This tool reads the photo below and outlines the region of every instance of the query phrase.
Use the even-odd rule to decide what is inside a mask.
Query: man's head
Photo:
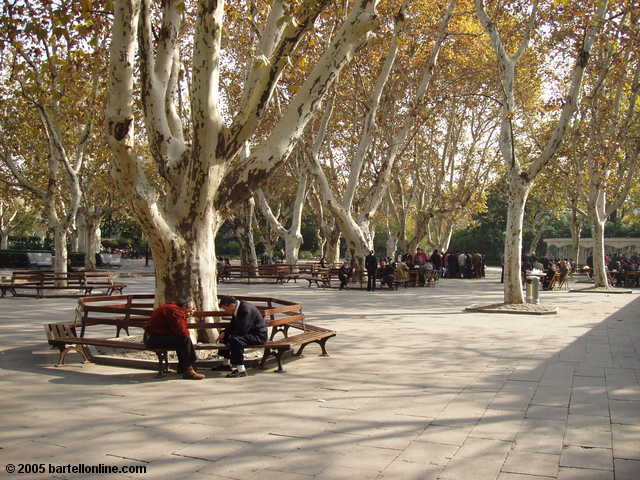
[[[235,309],[235,306],[237,301],[235,297],[229,296],[221,296],[219,302],[220,308],[224,311],[229,314],[233,314]]]
[[[191,297],[186,296],[182,296],[182,297],[177,298],[175,302],[176,305],[183,308],[187,308],[191,305],[191,301],[192,301]]]

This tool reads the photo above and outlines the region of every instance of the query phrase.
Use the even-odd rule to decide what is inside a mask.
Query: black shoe
[[[237,370],[234,370],[225,377],[228,378],[245,377],[247,376],[247,372],[246,371],[240,372]]]
[[[228,372],[232,371],[232,369],[230,365],[226,365],[222,364],[221,365],[217,365],[211,368],[212,371],[228,371]]]

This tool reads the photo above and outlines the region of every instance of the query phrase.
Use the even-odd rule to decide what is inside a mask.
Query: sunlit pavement
[[[310,323],[338,330],[338,335],[327,343],[330,358],[319,357],[320,349],[313,345],[306,348],[304,358],[286,361],[284,374],[251,370],[248,378],[228,379],[208,370],[204,382],[185,381],[176,376],[156,380],[153,371],[80,363],[77,355],[71,353],[64,368],[53,367],[58,353],[47,346],[42,323],[73,319],[75,299],[0,298],[0,374],[2,425],[0,432],[0,474],[9,478],[35,478],[300,479],[458,479],[463,480],[640,479],[640,289],[626,295],[542,293],[542,302],[559,306],[560,314],[552,316],[463,313],[465,305],[501,301],[498,271],[490,270],[487,280],[443,280],[437,287],[369,292],[308,289],[306,283],[260,286],[222,285],[222,293],[267,295],[301,302]],[[146,466],[146,474],[55,473],[56,465]],[[7,465],[44,464],[47,474],[5,474]],[[152,292],[153,278],[127,278],[127,293]]]

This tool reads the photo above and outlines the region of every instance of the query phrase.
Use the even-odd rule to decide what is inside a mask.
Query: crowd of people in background
[[[398,280],[403,281],[408,280],[411,271],[417,271],[418,279],[421,284],[425,284],[429,276],[435,272],[437,278],[481,278],[485,276],[485,267],[484,258],[480,253],[456,252],[447,252],[443,254],[436,249],[429,255],[422,248],[418,247],[413,255],[409,251],[395,259],[390,257],[377,258],[373,250],[365,257],[364,268],[367,274],[367,291],[375,291],[378,278],[383,287],[394,288],[394,282]],[[344,289],[348,283],[353,273],[353,263],[343,262],[338,271],[338,276],[341,282],[340,289]],[[321,266],[327,265],[326,261],[323,256],[320,262]]]

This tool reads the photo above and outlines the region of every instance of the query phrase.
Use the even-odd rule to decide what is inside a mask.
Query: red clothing
[[[416,253],[413,259],[414,264],[419,265],[423,265],[427,263],[428,261],[428,257],[426,253],[421,251]],[[422,260],[420,262],[419,258],[420,259]]]
[[[160,306],[154,310],[149,320],[144,327],[145,331],[150,335],[171,335],[188,337],[189,333],[184,309],[173,303],[168,303]]]

